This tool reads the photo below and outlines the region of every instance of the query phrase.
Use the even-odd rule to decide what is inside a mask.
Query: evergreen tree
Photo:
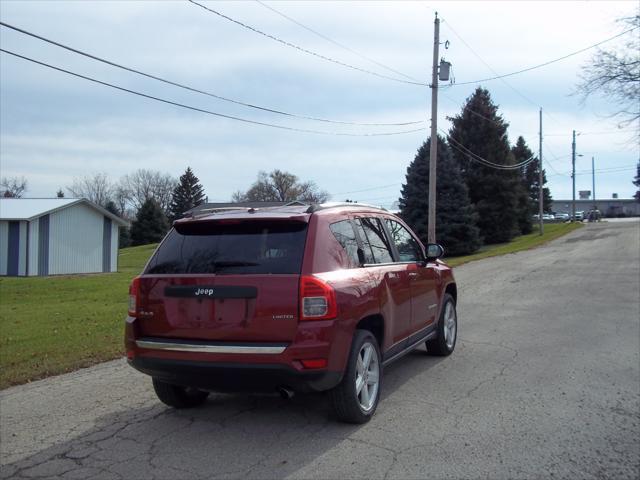
[[[132,223],[130,234],[132,245],[143,245],[158,242],[164,237],[169,228],[167,219],[162,210],[156,201],[152,199],[147,199],[137,212],[136,219]]]
[[[522,172],[524,185],[527,191],[529,200],[529,215],[537,214],[539,211],[538,197],[539,199],[539,162],[537,158],[524,167]],[[516,163],[521,163],[531,158],[534,155],[527,145],[524,139],[520,136],[517,141],[516,145],[511,149]],[[551,213],[551,207],[552,199],[549,188],[544,186],[547,182],[545,169],[543,171],[543,213]]]
[[[478,229],[475,224],[476,217],[469,201],[467,188],[462,178],[459,168],[453,159],[449,148],[442,138],[438,136],[438,153],[436,199],[436,241],[445,247],[447,255],[461,255],[471,253],[478,249],[481,243]],[[407,169],[406,182],[403,186],[399,201],[401,216],[416,233],[424,244],[427,244],[428,189],[429,179],[430,138],[419,149],[414,159]]]
[[[63,193],[62,189],[59,189],[56,193],[57,198],[64,198],[64,191]]]
[[[497,112],[498,108],[494,104],[488,91],[479,87],[468,99],[460,114],[451,119],[453,124],[449,134],[449,140],[454,158],[460,167],[463,178],[468,188],[470,200],[478,215],[478,225],[481,235],[487,244],[507,242],[521,232],[520,220],[523,209],[523,186],[519,169],[507,170],[485,165],[482,159],[504,167],[515,164],[507,136],[507,124]]]
[[[180,178],[178,184],[173,191],[171,203],[169,208],[171,221],[181,218],[185,212],[203,203],[204,199],[204,190],[198,179],[188,166],[185,172]]]
[[[129,227],[119,227],[119,248],[124,248],[130,246],[131,240],[129,231]],[[105,209],[111,213],[123,219],[123,214],[112,200],[109,200],[105,206]]]

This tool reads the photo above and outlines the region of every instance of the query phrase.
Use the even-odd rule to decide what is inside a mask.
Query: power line
[[[600,170],[596,169],[594,173],[605,174],[612,174],[621,173],[629,171],[633,171],[636,169],[632,167],[631,168],[627,167],[628,168],[623,168],[612,170]],[[575,176],[582,175],[591,175],[593,170],[585,170],[576,172]],[[570,176],[570,173],[560,173],[556,174],[552,174],[548,176]]]
[[[484,115],[469,108],[468,109],[468,105],[463,105],[465,106],[460,106],[463,112],[466,111],[496,125],[501,127],[505,125],[497,121],[488,117],[484,116]],[[451,97],[443,93],[440,94],[453,103],[459,106],[458,102]]]
[[[394,73],[416,82],[420,82],[417,79],[401,72],[373,59],[364,55],[353,49],[341,43],[336,41],[317,31],[305,25],[291,17],[276,9],[260,0],[255,0],[257,3],[270,10],[289,21],[297,25],[323,39],[355,55],[376,65]]]
[[[638,28],[639,27],[634,27],[621,33],[589,46],[552,60],[516,71],[510,73],[487,78],[453,84],[455,86],[474,84],[503,78],[512,76],[523,73],[549,65],[584,52],[588,50],[599,46],[610,41],[620,37]]]
[[[145,98],[187,109],[223,118],[239,121],[245,123],[292,131],[325,135],[346,136],[361,137],[386,136],[411,133],[425,130],[424,128],[395,132],[367,133],[347,133],[323,131],[297,128],[257,121],[239,117],[224,114],[176,102],[136,91],[122,87],[73,72],[0,48],[0,52],[2,52],[42,66],[99,84]]]
[[[449,142],[454,142],[451,146],[461,153],[469,155],[469,159],[488,167],[501,170],[515,170],[523,167],[536,160],[535,155],[517,164],[509,165],[503,165],[492,162],[478,155],[467,148],[460,142],[448,135]],[[444,134],[447,135],[443,130],[440,131]]]
[[[348,194],[365,192],[379,189],[388,188],[400,185],[403,185],[400,183],[392,183],[394,184],[389,184],[360,190],[343,192],[334,193],[330,193],[331,196],[335,196]]]
[[[577,132],[576,135],[581,135],[579,136],[588,135],[608,135],[613,134],[626,133],[622,130],[609,130],[607,131],[585,132]],[[573,134],[569,133],[547,133],[549,134],[545,134],[545,136],[570,136]]]
[[[186,0],[191,3],[205,10],[242,27],[284,45],[295,49],[299,51],[338,65],[381,78],[407,84],[422,86],[428,86],[427,83],[400,79],[371,71],[363,68],[357,67],[312,51],[289,42],[267,33],[230,17],[224,14],[197,2],[193,0]]]
[[[499,75],[473,48],[461,37],[448,21],[444,21],[445,24],[456,36],[476,57],[495,75]],[[505,80],[501,79],[502,82],[513,91],[526,101],[532,104],[538,106],[531,99],[522,93]]]
[[[44,37],[9,24],[0,21],[0,25],[18,32],[64,49],[102,63],[174,86],[193,92],[197,93],[242,106],[285,116],[328,123],[349,125],[370,126],[404,126],[424,123],[424,121],[417,121],[397,123],[368,123],[341,121],[297,114],[292,113],[252,104],[236,100],[203,90],[192,87],[137,70],[94,55]]]

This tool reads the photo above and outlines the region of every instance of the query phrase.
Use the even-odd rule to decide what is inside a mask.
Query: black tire
[[[333,410],[340,421],[348,423],[361,424],[368,422],[375,412],[379,401],[382,382],[382,364],[379,344],[373,334],[366,330],[356,330],[349,355],[347,366],[340,384],[329,392]],[[378,372],[378,380],[373,397],[372,405],[366,410],[361,405],[359,396],[356,392],[356,384],[358,365],[358,358],[366,344],[372,345],[375,358],[372,357],[371,362],[377,362]],[[364,381],[368,392],[369,386],[367,381],[369,372]]]
[[[458,335],[458,325],[456,307],[453,297],[449,294],[445,294],[444,297],[440,316],[436,330],[436,335],[433,339],[426,341],[426,346],[428,354],[438,356],[449,356],[454,350]],[[453,315],[453,319],[455,327],[453,337],[453,341],[448,344],[445,332],[445,316],[452,313]],[[448,311],[448,308],[453,309]]]
[[[153,387],[158,398],[166,405],[179,409],[196,407],[204,403],[210,393],[192,388],[179,386],[167,383],[163,381],[153,378]]]

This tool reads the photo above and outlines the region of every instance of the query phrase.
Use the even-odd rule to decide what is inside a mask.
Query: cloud
[[[227,199],[234,190],[247,188],[260,170],[287,169],[331,192],[346,192],[404,181],[405,169],[428,133],[369,138],[309,135],[253,126],[187,111],[108,89],[2,55],[0,69],[0,151],[3,175],[25,175],[30,181],[30,195],[49,195],[76,176],[106,170],[114,179],[137,168],[152,168],[178,175],[190,164],[213,199]],[[367,122],[429,120],[429,89],[388,81],[329,63],[274,42],[184,2],[5,2],[2,20],[121,63],[228,97],[306,115]],[[449,49],[440,53],[453,63],[458,82],[480,79],[547,61],[617,33],[614,19],[631,9],[629,2],[553,3],[553,11],[537,2],[451,2],[426,4],[417,2],[272,2],[268,4],[366,55],[419,79],[430,78],[433,7],[443,19],[441,39],[452,42]],[[509,125],[510,140],[523,133],[533,151],[537,151],[538,107],[544,107],[544,132],[559,134],[545,137],[545,148],[560,158],[553,163],[559,172],[569,171],[570,131],[596,132],[615,128],[605,116],[612,108],[605,99],[595,99],[584,106],[572,95],[580,65],[589,57],[587,53],[523,75],[485,83]],[[388,130],[392,127],[346,127],[274,116],[187,92],[102,65],[2,28],[0,37],[3,47],[129,88],[223,113],[300,128],[353,132]],[[389,72],[308,32],[254,2],[214,2],[212,8],[303,47],[347,63],[385,73]],[[580,163],[594,154],[600,164],[618,166],[633,164],[637,159],[637,143],[629,148],[627,132],[613,135],[584,135],[579,137]],[[476,86],[454,86],[441,92],[439,126],[449,128],[445,116],[455,115]],[[603,177],[603,187],[628,197],[634,192],[627,171]],[[399,186],[358,193],[359,198],[392,199],[399,191]],[[564,197],[571,191],[565,176],[548,177],[555,197]]]

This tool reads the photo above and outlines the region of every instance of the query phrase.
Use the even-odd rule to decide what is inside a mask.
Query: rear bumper
[[[198,361],[148,357],[135,357],[129,360],[130,365],[145,374],[173,384],[195,387],[203,390],[237,392],[271,392],[281,387],[285,387],[297,392],[323,391],[333,388],[340,382],[342,373],[323,370],[307,371],[300,371],[286,365],[278,364],[254,364]]]
[[[173,384],[196,387],[204,390],[217,391],[271,392],[282,386],[298,392],[326,391],[336,386],[341,382],[346,360],[345,353],[350,349],[350,337],[346,329],[339,327],[332,321],[305,322],[293,342],[285,343],[204,341],[200,339],[179,339],[163,337],[148,337],[138,334],[137,319],[128,316],[125,323],[125,347],[130,365],[141,372]],[[303,368],[302,360],[327,359],[328,367],[321,369]]]

